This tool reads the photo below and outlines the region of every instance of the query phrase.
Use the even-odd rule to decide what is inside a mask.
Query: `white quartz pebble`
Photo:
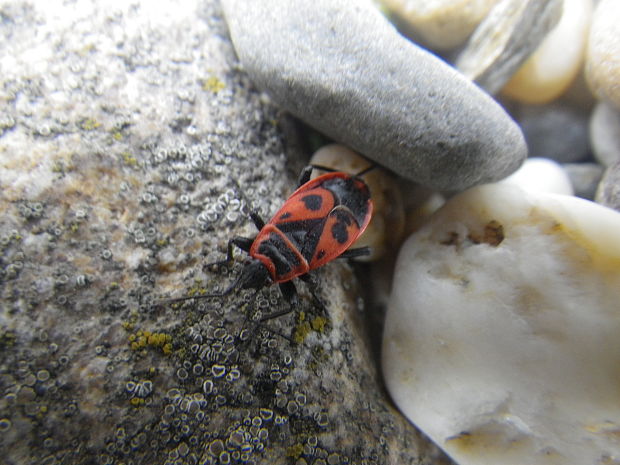
[[[518,186],[526,190],[567,195],[573,195],[573,190],[570,179],[564,170],[561,165],[552,160],[544,158],[528,158],[520,169],[502,181],[502,183],[507,183]]]
[[[547,36],[538,48],[513,76],[503,89],[503,93],[524,103],[546,103],[558,97],[567,90],[581,68],[588,37],[588,33],[593,6],[592,0],[564,0],[562,15],[557,25]]]
[[[620,455],[620,391],[618,384],[620,357],[620,213],[576,197],[527,192],[515,186],[498,184],[476,187],[454,197],[403,245],[398,259],[386,321],[383,344],[383,370],[388,390],[400,410],[461,465],[577,465],[615,463]]]

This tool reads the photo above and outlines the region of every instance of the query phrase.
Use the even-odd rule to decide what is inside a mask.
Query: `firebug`
[[[355,175],[316,165],[305,167],[300,176],[298,187],[269,221],[265,223],[256,212],[251,212],[250,216],[259,231],[254,238],[236,236],[228,241],[226,259],[213,264],[227,264],[233,261],[233,246],[237,247],[249,254],[251,260],[244,267],[234,282],[222,293],[183,297],[166,301],[175,302],[191,299],[224,296],[236,289],[259,289],[274,284],[278,284],[282,294],[292,307],[297,302],[297,292],[293,281],[296,277],[307,281],[309,272],[337,258],[351,258],[369,254],[369,247],[349,248],[364,231],[370,222],[373,210],[370,190],[360,176],[373,169],[374,165]],[[328,172],[310,180],[314,168]],[[286,310],[263,318],[271,318],[290,312]]]

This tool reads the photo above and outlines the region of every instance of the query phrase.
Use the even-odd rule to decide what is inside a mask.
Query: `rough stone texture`
[[[613,209],[620,211],[620,160],[613,165],[607,168],[598,187],[595,198],[596,202]]]
[[[438,189],[457,190],[503,178],[518,168],[527,154],[521,131],[497,103],[461,75],[431,54],[404,39],[367,0],[357,0],[349,2],[272,0],[260,2],[244,0],[223,0],[223,5],[237,54],[252,80],[271,95],[276,102],[317,129],[407,178]]]
[[[496,94],[536,49],[548,33],[558,22],[562,13],[562,0],[502,0],[494,6],[486,17],[478,26],[457,59],[455,67],[491,94]]]
[[[304,286],[298,311],[257,326],[251,317],[284,308],[276,287],[255,296],[242,291],[226,298],[155,306],[157,297],[222,289],[231,282],[233,272],[203,269],[202,263],[222,258],[227,239],[234,234],[252,234],[245,197],[265,215],[272,214],[292,188],[301,159],[292,160],[293,169],[287,169],[286,142],[278,125],[287,121],[250,83],[238,67],[218,5],[213,2],[132,2],[8,2],[0,7],[0,101],[3,107],[0,128],[0,460],[3,464],[254,463],[447,463],[388,403],[373,363],[353,273],[346,264],[332,264],[317,273],[319,294],[328,304],[327,315],[314,306]]]

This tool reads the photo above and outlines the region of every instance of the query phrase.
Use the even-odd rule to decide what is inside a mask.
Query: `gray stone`
[[[610,166],[620,160],[620,111],[611,104],[604,102],[599,102],[592,113],[590,121],[590,140],[594,156],[598,162],[605,166]]]
[[[582,161],[590,157],[590,150],[588,132],[589,115],[581,109],[561,103],[553,103],[546,105],[521,105],[517,111],[513,112],[514,117],[520,125],[527,143],[530,157],[539,157],[550,158],[560,163],[566,163]]]
[[[454,64],[463,74],[475,81],[490,94],[496,94],[536,49],[548,33],[558,22],[562,14],[562,0],[501,0],[491,10],[487,16],[478,26]]]
[[[369,342],[356,279],[347,263],[333,263],[316,272],[317,290],[328,311],[317,310],[303,284],[298,310],[259,325],[251,318],[287,308],[275,286],[252,297],[252,291],[175,305],[155,304],[157,298],[220,290],[229,285],[244,259],[240,256],[231,271],[204,269],[203,263],[223,258],[227,240],[235,234],[253,234],[246,199],[268,217],[294,187],[296,175],[286,167],[302,165],[301,153],[283,154],[295,141],[284,140],[279,128],[288,118],[259,94],[239,68],[217,3],[193,1],[133,2],[113,7],[95,0],[64,4],[60,2],[7,2],[1,6],[0,97],[4,122],[0,131],[0,460],[1,464],[133,464],[296,463],[448,463],[391,405],[382,387]]]
[[[620,212],[620,160],[607,168],[599,185],[596,194],[595,201],[600,204],[616,210]]]
[[[570,180],[574,191],[574,195],[583,198],[590,200],[594,200],[597,188],[603,175],[604,169],[602,166],[596,163],[568,163],[563,165],[562,165]]]
[[[445,63],[403,38],[367,0],[357,0],[348,2],[272,0],[258,2],[246,0],[224,0],[222,4],[235,48],[243,66],[256,84],[267,91],[278,104],[319,130],[405,177],[436,189],[461,190],[476,184],[495,181],[513,172],[526,157],[526,147],[520,129],[494,100]]]

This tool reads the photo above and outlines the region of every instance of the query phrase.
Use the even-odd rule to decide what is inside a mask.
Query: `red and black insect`
[[[259,289],[277,283],[283,295],[292,306],[297,302],[297,292],[292,280],[296,278],[307,279],[309,271],[322,266],[336,258],[351,258],[366,255],[370,252],[368,247],[348,249],[364,231],[371,219],[373,206],[368,185],[359,177],[375,167],[373,166],[355,175],[351,175],[319,166],[308,166],[303,170],[299,180],[299,186],[267,224],[254,211],[250,215],[259,232],[254,238],[236,236],[228,242],[227,258],[217,264],[230,263],[233,259],[233,245],[249,254],[252,260],[246,265],[231,286],[221,293],[187,297],[167,301],[174,302],[195,298],[223,296],[235,289]],[[330,171],[310,181],[313,168]],[[265,317],[270,318],[286,313],[291,310],[287,310]]]

